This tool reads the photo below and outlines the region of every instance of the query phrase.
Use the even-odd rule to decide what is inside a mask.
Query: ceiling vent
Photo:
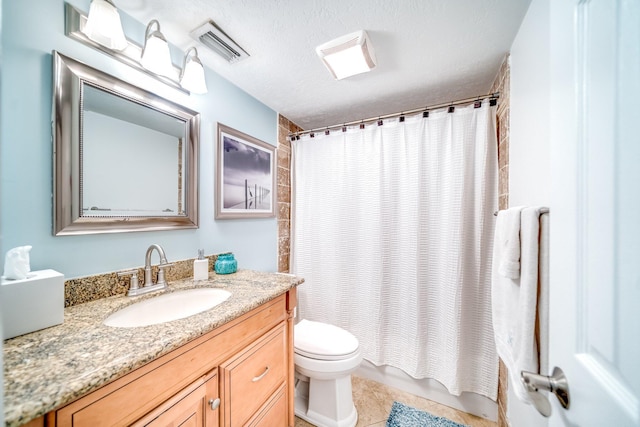
[[[229,62],[234,63],[250,56],[249,54],[236,43],[219,28],[215,24],[213,21],[209,21],[194,30],[190,33],[190,36],[209,48]]]

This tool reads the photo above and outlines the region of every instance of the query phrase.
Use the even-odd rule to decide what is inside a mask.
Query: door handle
[[[553,371],[551,376],[545,376],[525,371],[521,371],[521,380],[532,400],[534,406],[543,416],[548,417],[551,415],[551,405],[545,396],[539,392],[540,390],[549,391],[555,394],[563,408],[569,409],[570,403],[570,398],[568,382],[564,372],[558,367],[554,367]]]

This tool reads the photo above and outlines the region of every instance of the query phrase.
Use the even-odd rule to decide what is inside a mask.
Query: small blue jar
[[[225,253],[217,256],[216,261],[214,265],[214,269],[217,274],[229,274],[237,272],[237,261],[232,253]]]

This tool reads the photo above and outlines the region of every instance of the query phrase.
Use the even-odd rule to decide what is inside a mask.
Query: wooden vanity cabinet
[[[67,427],[98,426],[204,426],[208,427],[255,426],[293,426],[293,312],[295,301],[295,289],[214,330],[51,413],[46,416],[47,426]]]

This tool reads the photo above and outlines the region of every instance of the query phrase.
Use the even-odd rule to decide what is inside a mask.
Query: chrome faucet
[[[145,260],[145,275],[144,286],[152,285],[153,286],[157,286],[160,288],[164,288],[166,285],[164,274],[164,268],[174,264],[168,264],[164,250],[160,245],[156,244],[152,244],[146,251]],[[159,271],[158,272],[157,283],[153,285],[152,278],[151,256],[154,249],[157,251],[160,257]]]
[[[128,296],[135,296],[159,290],[165,289],[167,286],[164,269],[173,266],[173,263],[168,263],[166,257],[164,250],[159,244],[153,244],[147,249],[145,257],[144,278],[144,282],[142,286],[139,286],[137,276],[138,270],[129,270],[118,273],[119,276],[131,275],[130,287],[128,292]],[[158,253],[160,258],[160,262],[158,266],[158,272],[157,281],[154,285],[152,275],[151,256],[155,248]]]

